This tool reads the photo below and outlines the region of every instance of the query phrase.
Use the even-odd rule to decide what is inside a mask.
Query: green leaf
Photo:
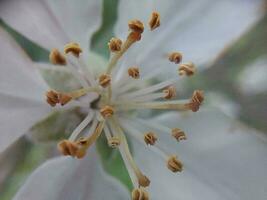
[[[112,176],[116,178],[123,184],[131,191],[133,187],[131,180],[130,180],[128,172],[125,166],[121,156],[118,150],[110,148],[107,144],[106,136],[103,133],[97,141],[97,149],[100,155],[104,170]]]
[[[119,0],[103,0],[102,17],[102,22],[101,26],[98,31],[93,34],[91,41],[91,49],[95,52],[107,58],[108,58],[109,54],[109,52],[107,44],[111,37],[114,35],[113,30],[117,19],[118,5]]]
[[[52,113],[46,118],[34,125],[31,129],[30,134],[30,138],[37,142],[46,142],[57,141],[59,140],[68,138],[73,130],[78,126],[85,116],[80,112],[78,108],[74,108],[76,109],[73,109],[58,111]]]

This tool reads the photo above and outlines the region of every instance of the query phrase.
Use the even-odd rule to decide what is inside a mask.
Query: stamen
[[[147,132],[149,133],[145,133],[144,136],[144,140],[147,145],[154,145],[156,142],[158,138],[157,138],[156,134],[152,132]]]
[[[67,155],[69,155],[73,157],[77,155],[76,154],[78,150],[78,145],[74,142],[68,140],[64,140],[60,142],[59,141],[57,148],[58,146],[58,149],[62,154],[66,156]]]
[[[110,117],[114,114],[115,110],[113,109],[114,108],[108,105],[105,106],[100,109],[100,111],[101,115],[105,118],[109,118]]]
[[[72,97],[67,94],[63,93],[58,93],[58,96],[59,102],[61,105],[62,106],[63,106],[68,103],[68,102],[72,100]]]
[[[171,52],[173,53],[169,54],[169,60],[170,62],[174,62],[175,64],[179,64],[182,60],[182,54],[179,52]]]
[[[128,75],[135,79],[139,79],[140,78],[140,74],[139,69],[138,67],[132,67],[128,69]]]
[[[49,59],[52,64],[59,65],[66,65],[66,57],[65,59],[64,55],[61,54],[58,49],[52,49],[49,55]]]
[[[132,20],[128,22],[129,29],[134,32],[141,33],[143,33],[144,29],[144,26],[142,22],[138,20]]]
[[[151,17],[149,21],[149,25],[151,30],[153,30],[160,26],[160,14],[157,12],[153,12],[151,15]]]
[[[64,50],[65,54],[72,53],[74,56],[79,57],[79,55],[82,51],[82,50],[79,45],[78,43],[70,42],[72,43],[67,43],[69,44],[65,45]]]
[[[164,98],[167,99],[171,99],[175,97],[176,95],[176,90],[174,86],[169,86],[169,87],[163,90],[163,91],[165,94]]]
[[[179,142],[182,140],[186,140],[187,138],[184,132],[185,131],[180,130],[182,129],[177,128],[173,128],[172,131],[172,136]]]
[[[117,148],[120,144],[120,139],[117,137],[114,136],[108,139],[108,145],[112,148]]]
[[[142,188],[135,188],[132,192],[132,200],[149,200],[149,195],[147,191],[146,191]]]
[[[183,168],[183,165],[181,161],[179,160],[178,159],[176,155],[173,155],[172,157],[171,155],[167,161],[167,165],[168,169],[169,169],[173,172],[181,172]]]
[[[111,38],[111,39],[108,44],[108,46],[111,52],[117,52],[121,50],[122,42],[119,38],[114,38],[115,37]]]
[[[46,98],[47,103],[51,105],[53,108],[58,102],[59,104],[59,100],[57,92],[56,92],[52,90],[51,90],[46,93],[47,100]]]
[[[198,111],[200,106],[204,100],[204,96],[203,91],[199,90],[198,90],[194,91],[194,92],[191,98],[191,102],[186,105],[194,112]]]
[[[179,71],[179,75],[183,76],[181,75],[191,76],[195,74],[196,70],[195,65],[191,62],[187,63],[185,63],[180,65],[178,71]]]
[[[111,78],[110,75],[106,74],[102,74],[99,78],[99,84],[104,88],[108,87],[109,86],[111,82]]]

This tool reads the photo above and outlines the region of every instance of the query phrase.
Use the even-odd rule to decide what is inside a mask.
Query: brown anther
[[[46,95],[46,99],[47,103],[51,105],[53,108],[58,102],[59,104],[59,100],[58,93],[52,90],[51,90],[47,92]]]
[[[195,65],[191,62],[187,63],[185,63],[180,65],[178,71],[179,71],[179,75],[184,75],[191,76],[195,74],[196,70]]]
[[[102,108],[100,110],[101,115],[105,118],[111,117],[114,113],[114,109],[110,106],[107,105]]]
[[[66,46],[65,44],[64,50],[65,54],[72,53],[74,56],[79,57],[79,55],[82,51],[81,46],[80,48],[79,44],[72,42],[70,44],[69,42]]]
[[[169,60],[170,62],[174,62],[175,64],[179,64],[182,60],[182,54],[179,52],[173,52],[169,54]]]
[[[149,196],[148,192],[141,188],[137,188],[133,190],[132,193],[132,200],[149,200]]]
[[[112,39],[108,42],[108,46],[111,52],[116,52],[121,50],[122,41],[118,38],[114,38],[115,37],[111,38]]]
[[[149,133],[145,133],[144,136],[144,140],[147,145],[154,145],[156,142],[158,138],[157,138],[156,134],[152,132],[147,132]]]
[[[72,100],[72,97],[67,94],[61,93],[58,94],[59,103],[63,106],[68,103],[68,102]]]
[[[66,140],[62,140],[64,141],[59,142],[57,146],[59,151],[64,155],[76,156],[76,154],[78,150],[78,145],[76,143]]]
[[[167,99],[171,99],[175,97],[176,95],[176,88],[174,86],[170,86],[163,90],[163,94],[164,92],[165,94],[164,98]]]
[[[172,135],[178,142],[182,140],[186,140],[187,139],[185,134],[184,131],[180,130],[182,129],[177,128],[173,128],[172,131]]]
[[[132,20],[128,22],[129,29],[133,32],[142,33],[143,33],[144,29],[144,26],[142,22],[138,20]]]
[[[136,42],[137,41],[141,40],[141,33],[137,32],[132,32],[134,31],[130,32],[127,38],[127,40],[131,40]]]
[[[148,187],[150,184],[150,180],[148,179],[149,178],[144,175],[142,175],[138,177],[138,180],[139,186],[146,187]]]
[[[119,146],[120,144],[120,139],[116,137],[113,137],[108,139],[108,144],[111,148],[115,148]]]
[[[107,74],[102,74],[101,76],[100,74],[99,80],[99,84],[104,88],[105,88],[110,85],[111,81],[111,77]]]
[[[160,26],[160,14],[157,12],[153,12],[151,15],[151,17],[149,21],[149,25],[151,30],[153,30]]]
[[[177,156],[173,155],[175,156],[170,156],[167,162],[167,165],[168,169],[169,169],[173,172],[181,172],[183,168],[183,166],[182,162],[177,159]]]
[[[197,91],[194,91],[192,96],[191,99],[190,103],[187,104],[190,109],[194,112],[198,111],[199,109],[199,108],[203,102],[204,100],[204,95],[203,91],[199,90],[195,90]]]
[[[136,79],[140,78],[140,74],[139,69],[138,67],[132,67],[128,69],[128,75],[135,79]]]
[[[58,49],[52,49],[49,55],[49,59],[52,64],[59,65],[66,65],[66,57],[65,59],[64,55],[61,54]]]

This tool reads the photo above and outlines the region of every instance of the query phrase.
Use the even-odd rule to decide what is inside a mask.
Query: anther
[[[63,93],[59,93],[58,95],[59,103],[63,106],[68,103],[68,102],[72,100],[72,97],[68,95]]]
[[[157,138],[156,134],[152,132],[147,132],[149,133],[145,133],[144,136],[144,140],[147,145],[154,145],[156,142],[158,138]]]
[[[110,106],[107,105],[102,108],[100,110],[101,115],[105,118],[111,117],[114,113],[114,109]]]
[[[148,192],[141,188],[135,188],[132,192],[132,200],[149,200],[149,196]]]
[[[61,54],[58,49],[52,49],[49,55],[49,59],[52,64],[59,65],[66,65],[66,57],[65,59],[64,55]]]
[[[173,155],[175,156],[170,156],[167,161],[167,165],[168,169],[169,169],[173,172],[181,172],[183,168],[183,166],[182,162],[177,159],[177,156]]]
[[[169,54],[169,60],[170,62],[174,62],[175,64],[179,64],[182,60],[182,54],[179,52],[173,52]]]
[[[175,97],[176,95],[176,90],[174,86],[170,86],[163,90],[163,94],[164,92],[165,94],[164,98],[167,99],[171,99]]]
[[[141,33],[137,32],[130,32],[127,38],[127,40],[129,40],[133,42],[135,42],[141,40]]]
[[[128,75],[135,79],[136,79],[140,78],[140,74],[139,69],[138,67],[132,67],[128,69]]]
[[[76,154],[78,150],[78,145],[76,143],[66,140],[62,140],[64,141],[59,142],[57,146],[59,151],[64,155],[76,156]]]
[[[118,38],[114,38],[115,37],[111,38],[112,39],[108,42],[108,46],[111,52],[116,52],[121,50],[122,41]]]
[[[47,92],[46,95],[46,99],[47,103],[51,105],[53,107],[58,103],[59,103],[58,93],[52,90],[51,90]]]
[[[140,175],[138,175],[138,180],[139,186],[146,187],[148,187],[150,184],[150,180],[148,179],[149,178],[142,174]]]
[[[149,21],[149,25],[151,30],[153,30],[160,26],[160,14],[157,12],[153,12],[151,15],[151,17]]]
[[[196,70],[195,65],[191,62],[187,63],[185,63],[180,65],[178,71],[179,71],[179,75],[184,75],[191,76],[195,74]]]
[[[138,20],[132,20],[128,22],[129,29],[133,32],[143,33],[144,29],[144,26],[142,22]]]
[[[194,91],[192,96],[191,99],[190,103],[187,104],[188,107],[194,112],[198,111],[200,106],[204,100],[204,96],[203,91],[199,90],[195,90],[197,91]]]
[[[80,48],[79,44],[72,42],[70,44],[69,42],[66,46],[65,44],[64,50],[65,54],[72,53],[74,56],[79,57],[79,55],[82,51],[81,46]]]
[[[108,140],[108,144],[111,148],[115,148],[119,146],[120,144],[120,139],[119,138],[114,136],[114,137],[109,138]]]
[[[105,88],[110,85],[111,81],[111,77],[107,74],[102,74],[99,78],[99,84],[104,88]]]
[[[185,134],[184,131],[180,130],[182,129],[177,128],[173,128],[172,131],[172,135],[178,142],[182,140],[186,140],[187,139]]]

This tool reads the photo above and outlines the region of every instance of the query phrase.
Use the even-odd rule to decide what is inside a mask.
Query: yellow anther
[[[70,44],[69,42],[66,46],[65,44],[64,50],[65,54],[72,53],[74,56],[79,57],[79,55],[82,51],[81,46],[80,48],[79,44],[72,42]]]
[[[153,30],[160,26],[160,14],[157,12],[153,12],[151,15],[151,17],[149,21],[149,25],[151,30]]]
[[[191,76],[195,74],[196,70],[195,65],[191,62],[187,63],[185,63],[180,65],[178,71],[179,71],[179,75],[184,75]]]
[[[49,59],[52,64],[59,65],[66,65],[66,57],[65,59],[64,55],[61,54],[58,49],[52,49],[49,55]]]
[[[182,54],[179,52],[173,52],[169,54],[169,61],[176,63],[174,64],[179,64],[182,60]]]
[[[132,193],[132,200],[149,200],[149,195],[147,191],[146,191],[142,188],[137,188],[133,190]]]
[[[111,117],[114,113],[115,112],[113,108],[110,106],[107,105],[102,108],[100,110],[101,115],[105,118]]]
[[[170,156],[167,161],[167,165],[168,169],[169,169],[173,172],[181,172],[183,168],[183,166],[182,162],[177,159],[177,156],[173,155],[174,156]]]
[[[110,85],[111,79],[110,75],[106,74],[102,74],[99,78],[99,84],[104,88],[105,88]]]
[[[119,38],[111,38],[111,39],[108,44],[109,48],[111,52],[116,52],[121,50],[122,42]]]
[[[172,131],[172,135],[178,142],[182,140],[186,140],[187,139],[185,134],[184,131],[180,130],[182,129],[177,128],[173,128]]]
[[[47,103],[54,107],[57,103],[59,103],[58,93],[52,90],[51,90],[47,92],[46,95],[46,99]]]
[[[144,26],[142,22],[138,20],[132,20],[128,22],[129,29],[133,32],[143,33],[144,29]]]
[[[57,146],[59,151],[64,155],[69,155],[73,157],[75,157],[79,147],[78,146],[75,142],[73,142],[66,140],[62,140],[64,141],[59,142]]]
[[[164,98],[167,99],[171,99],[175,97],[176,95],[176,90],[174,86],[170,86],[163,90],[163,94],[164,92],[165,94]]]
[[[203,102],[204,100],[204,95],[203,91],[199,90],[195,90],[197,91],[194,91],[193,95],[192,95],[190,103],[187,104],[188,107],[194,112],[198,111],[199,109],[199,108]]]
[[[139,69],[138,67],[132,67],[128,69],[128,75],[133,78],[136,79],[140,78],[140,74]]]
[[[154,145],[156,142],[158,138],[157,138],[156,134],[152,132],[147,132],[149,133],[145,133],[144,136],[144,140],[147,145]]]
[[[111,148],[115,148],[119,146],[120,144],[120,139],[119,138],[114,136],[114,137],[109,138],[108,140],[108,144]]]

